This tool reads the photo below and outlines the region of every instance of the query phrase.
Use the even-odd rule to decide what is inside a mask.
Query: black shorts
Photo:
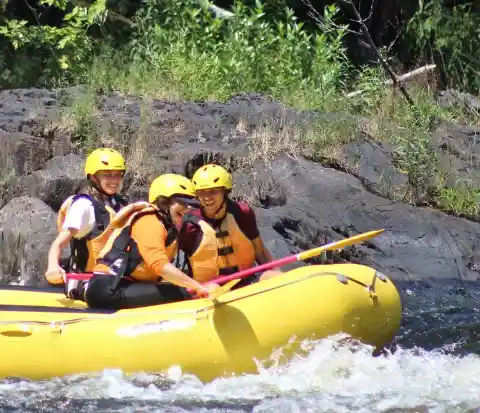
[[[106,274],[94,274],[88,284],[85,294],[85,301],[90,308],[122,309],[133,308],[162,304],[184,300],[191,297],[184,288],[176,286],[172,284],[163,283],[143,282],[122,278],[116,290],[112,288],[114,277]]]
[[[262,273],[254,274],[244,278],[233,287],[230,289],[233,290],[247,286],[255,283],[258,282],[263,272]]]

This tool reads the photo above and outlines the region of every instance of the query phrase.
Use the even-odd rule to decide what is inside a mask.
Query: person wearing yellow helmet
[[[205,274],[206,278],[214,279],[216,275],[225,275],[253,267],[256,263],[263,264],[272,261],[273,257],[265,245],[259,232],[254,211],[250,206],[243,202],[234,201],[228,198],[233,186],[231,174],[222,167],[214,164],[209,164],[201,167],[193,174],[192,181],[201,207],[191,213],[207,223],[216,233],[216,248],[213,258],[217,265],[215,269],[211,269],[212,275]],[[195,255],[201,255],[197,248],[200,243],[197,239],[208,232],[204,227],[202,231],[192,226],[186,229],[190,237],[182,237],[180,246],[189,259],[190,267],[194,269],[197,265]],[[282,273],[277,269],[243,279],[233,288],[239,288],[257,281],[273,277]]]
[[[110,232],[109,224],[112,218],[126,202],[118,195],[126,169],[124,157],[117,151],[109,148],[100,148],[95,150],[87,157],[84,168],[86,181],[81,186],[74,195],[68,197],[61,206],[57,218],[57,228],[59,232],[49,249],[48,258],[48,265],[45,275],[48,281],[53,284],[63,284],[66,270],[59,265],[61,252],[70,243],[70,255],[66,271],[71,272],[91,272],[98,254],[107,239]],[[83,284],[72,280],[65,286],[67,295],[71,298],[80,298]]]
[[[151,184],[149,190],[149,204],[116,222],[116,227],[100,254],[91,279],[85,293],[85,301],[90,308],[102,308],[117,309],[141,307],[182,300],[189,297],[185,289],[193,289],[199,297],[209,297],[209,290],[174,266],[172,262],[178,251],[178,229],[182,224],[183,216],[193,207],[198,207],[192,182],[186,177],[176,174],[165,174],[157,177]],[[164,280],[168,283],[159,282]]]

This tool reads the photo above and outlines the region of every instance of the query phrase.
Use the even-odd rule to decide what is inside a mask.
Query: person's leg
[[[268,270],[266,271],[251,275],[243,279],[237,284],[233,287],[230,289],[233,290],[247,286],[257,282],[269,279],[277,276],[283,274],[282,272],[272,270]]]
[[[250,285],[259,281],[262,274],[261,273],[259,274],[254,274],[244,278],[233,287],[232,286],[231,290],[236,290],[236,289],[244,287]]]
[[[185,300],[187,298],[186,293],[182,288],[172,284],[157,283],[131,282],[125,285],[121,285],[120,289],[122,293],[122,308],[133,308],[167,303]]]
[[[161,304],[183,300],[187,298],[187,293],[181,288],[171,284],[163,284],[139,282],[124,280],[121,281],[116,291],[113,291],[111,286],[113,281],[112,276],[95,274],[90,280],[85,296],[85,300],[88,306],[92,308],[124,309],[129,308],[134,308]]]
[[[260,281],[267,280],[271,278],[273,278],[282,274],[283,274],[283,272],[272,270],[267,270],[260,275],[259,280]]]

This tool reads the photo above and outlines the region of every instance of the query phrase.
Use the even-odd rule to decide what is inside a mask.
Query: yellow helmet
[[[149,202],[154,203],[160,195],[161,196],[168,198],[172,197],[193,206],[198,206],[199,204],[195,197],[195,191],[192,182],[184,176],[177,174],[170,173],[161,175],[154,179],[151,184],[149,190]]]
[[[203,166],[196,171],[192,178],[195,190],[215,188],[218,187],[223,187],[228,190],[232,189],[232,177],[230,173],[226,171],[223,167],[213,164],[209,164]]]
[[[100,148],[95,150],[87,157],[85,165],[85,174],[88,176],[90,173],[92,175],[101,170],[115,170],[126,171],[126,166],[124,157],[117,151],[113,149],[107,148]]]

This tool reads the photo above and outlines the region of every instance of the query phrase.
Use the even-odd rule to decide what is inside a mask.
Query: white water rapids
[[[298,356],[287,365],[264,368],[259,366],[259,374],[219,379],[205,385],[192,376],[183,375],[178,368],[172,368],[168,375],[139,374],[128,377],[119,371],[108,371],[92,376],[80,376],[37,382],[6,380],[0,382],[0,412],[52,412],[56,411],[81,412],[179,412],[330,413],[370,413],[374,412],[435,413],[480,412],[480,357],[474,354],[459,357],[442,350],[397,349],[395,353],[373,358],[369,346],[346,342],[341,335],[310,344],[312,350],[303,356]]]

